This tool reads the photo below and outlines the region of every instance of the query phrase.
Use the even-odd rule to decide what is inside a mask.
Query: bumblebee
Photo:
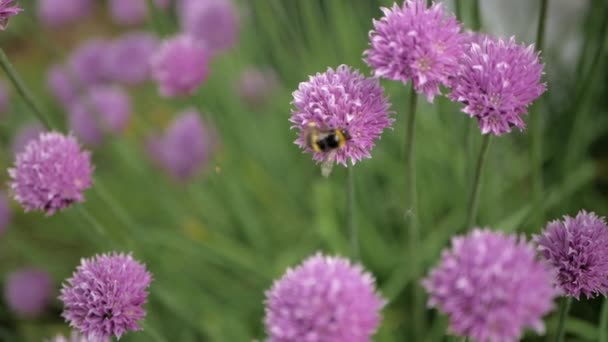
[[[310,122],[305,133],[306,145],[315,152],[330,152],[342,148],[351,137],[349,133],[344,129],[320,129],[315,123]]]

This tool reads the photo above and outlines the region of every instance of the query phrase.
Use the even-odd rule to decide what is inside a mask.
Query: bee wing
[[[328,152],[325,157],[321,163],[321,173],[323,177],[328,178],[331,173],[333,169],[333,167],[335,163],[336,150],[331,150],[333,151]]]

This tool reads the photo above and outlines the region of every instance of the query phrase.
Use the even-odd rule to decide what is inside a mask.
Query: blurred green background
[[[212,61],[210,77],[194,98],[179,100],[160,99],[153,83],[128,90],[136,103],[127,133],[93,150],[96,184],[103,184],[104,192],[88,191],[84,206],[109,233],[101,237],[76,207],[49,218],[37,213],[26,214],[13,202],[13,221],[0,240],[0,283],[10,272],[27,265],[47,269],[53,276],[57,291],[82,258],[110,250],[131,251],[154,275],[144,332],[126,334],[123,341],[263,341],[264,292],[286,269],[317,251],[350,256],[350,248],[346,222],[346,171],[339,165],[328,179],[321,178],[319,167],[293,144],[297,134],[289,128],[291,92],[311,74],[345,63],[370,74],[362,59],[373,18],[381,16],[380,5],[389,6],[392,1],[302,0],[254,0],[237,2],[241,20],[238,46]],[[582,1],[575,9],[564,0],[550,0],[547,46],[543,54],[549,89],[532,109],[532,115],[542,115],[543,192],[541,205],[534,204],[531,181],[530,136],[527,130],[494,139],[484,174],[478,223],[508,232],[537,233],[544,222],[585,209],[608,215],[608,77],[606,66],[606,12],[603,0]],[[463,224],[475,157],[481,138],[475,123],[445,98],[437,98],[434,104],[420,103],[416,131],[418,201],[422,240],[417,249],[419,265],[411,265],[405,221],[404,111],[408,102],[408,87],[382,80],[397,115],[393,130],[385,131],[369,159],[355,165],[356,204],[361,246],[361,263],[376,276],[380,293],[389,300],[376,341],[410,341],[413,324],[410,290],[438,259],[440,251]],[[37,25],[32,1],[20,1],[28,11],[12,19],[10,29],[0,34],[0,44],[55,122],[65,123],[65,114],[46,89],[46,69],[87,38],[116,36],[126,29],[113,25],[101,0],[94,15],[68,28],[48,30]],[[171,180],[148,160],[143,142],[147,134],[166,125],[176,112],[195,105],[217,129],[220,143],[203,175],[184,185]],[[537,3],[483,0],[484,30],[509,35],[518,34],[518,40],[534,43]],[[60,316],[61,304],[55,299],[49,311],[35,319],[19,319],[0,300],[0,341],[39,341],[69,329]],[[254,110],[241,101],[235,87],[243,70],[253,66],[274,68],[281,82],[265,107]],[[602,299],[574,303],[572,318],[568,323],[568,341],[598,341]],[[13,164],[11,140],[18,126],[35,119],[13,90],[11,110],[0,119],[0,170]],[[446,320],[433,311],[427,311],[426,341],[442,341],[445,332]],[[170,11],[161,18],[170,27],[175,27],[175,17]],[[547,318],[549,335],[556,322],[555,313]],[[469,22],[470,2],[464,1],[465,25]],[[9,175],[1,172],[0,183],[5,184]],[[528,26],[516,24],[527,16]]]

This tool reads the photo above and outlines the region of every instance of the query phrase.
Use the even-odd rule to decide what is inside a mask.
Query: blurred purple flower
[[[129,96],[125,91],[118,87],[114,86],[93,86],[88,92],[86,96],[76,101],[70,106],[69,113],[70,128],[85,144],[94,146],[102,143],[106,134],[111,133],[117,134],[123,131],[127,127],[131,112],[131,101]]]
[[[65,136],[57,132],[41,133],[38,139],[30,142],[23,152],[17,154],[14,168],[9,169],[9,175],[12,181],[10,185],[15,200],[21,204],[26,211],[41,210],[50,216],[57,211],[68,207],[74,202],[80,202],[84,201],[83,191],[91,186],[93,167],[90,160],[90,152],[82,151],[79,144],[73,136]]]
[[[148,140],[148,150],[151,158],[167,171],[175,180],[186,181],[197,175],[203,167],[205,167],[210,158],[214,143],[214,139],[210,129],[202,122],[200,114],[194,110],[188,110],[178,114],[178,116],[166,131],[162,137],[155,136]]]
[[[313,123],[323,129],[333,129],[346,130],[351,137],[342,148],[335,153],[335,161],[346,166],[348,157],[353,165],[362,159],[371,157],[371,151],[383,130],[391,126],[394,120],[390,116],[390,105],[377,79],[366,78],[357,71],[352,71],[350,67],[341,64],[335,71],[330,68],[325,72],[310,76],[309,81],[300,83],[299,87],[293,94],[294,99],[292,103],[294,107],[290,121],[301,132],[295,143],[307,151],[311,152],[307,146],[306,133],[309,124]],[[325,161],[330,156],[328,152],[315,152],[313,158],[318,161]]]
[[[526,242],[525,238],[488,230],[475,229],[469,235],[452,238],[452,248],[443,252],[440,264],[430,272],[423,284],[430,297],[428,304],[448,315],[452,332],[479,342],[492,341],[518,341],[524,329],[532,328],[541,334],[544,330],[542,317],[551,311],[557,292],[552,283],[552,274],[546,264],[537,260],[533,245]]]
[[[9,18],[17,14],[23,10],[16,4],[14,0],[0,0],[0,30],[5,30],[8,25]]]
[[[270,342],[321,341],[336,341],[365,342],[370,341],[380,322],[380,312],[386,302],[376,293],[373,276],[358,265],[353,265],[345,258],[325,256],[319,253],[307,259],[294,269],[288,269],[286,274],[280,279],[276,281],[270,290],[266,292],[266,310],[265,323]]]
[[[104,66],[106,70],[107,77],[111,80],[129,85],[134,85],[142,83],[146,81],[150,78],[150,58],[155,51],[159,44],[158,40],[153,34],[146,32],[131,32],[125,34],[111,42],[105,56]]]
[[[76,80],[71,79],[66,67],[56,64],[49,69],[47,75],[47,83],[50,91],[60,104],[67,108],[77,97],[77,92],[75,84]],[[77,76],[71,76],[75,78]]]
[[[71,55],[68,62],[69,71],[74,74],[69,76],[74,77],[78,87],[95,85],[103,82],[107,80],[107,76],[103,67],[106,52],[108,51],[109,42],[102,39],[89,39],[80,45]]]
[[[215,54],[233,47],[237,40],[239,28],[239,17],[234,5],[231,0],[182,0],[179,4],[178,9],[182,30],[186,33],[203,42],[211,54]]]
[[[209,56],[204,44],[187,35],[179,35],[164,41],[158,49],[152,58],[152,76],[158,82],[161,95],[168,97],[184,95],[192,95],[201,84],[207,79],[208,71]]]
[[[9,103],[9,93],[8,89],[6,85],[3,81],[0,81],[0,117],[1,117],[8,111]]]
[[[241,75],[239,82],[239,92],[242,100],[250,107],[254,109],[257,109],[264,106],[268,101],[278,86],[278,79],[276,73],[271,69],[263,69],[251,68],[245,70]]]
[[[68,337],[67,338],[61,335],[56,336],[56,337],[51,340],[45,341],[48,342],[110,342],[110,338],[93,340],[87,338],[84,336],[76,332],[72,332],[70,336]]]
[[[108,339],[114,336],[119,339],[124,334],[129,331],[142,330],[138,323],[147,315],[143,305],[147,302],[148,290],[152,277],[143,264],[133,259],[130,254],[114,253],[97,255],[89,259],[83,259],[71,278],[64,283],[59,299],[64,302],[64,310],[62,315],[70,325],[90,339]]]
[[[565,216],[563,221],[556,220],[548,223],[542,234],[534,238],[542,255],[557,270],[556,283],[567,295],[578,299],[582,293],[588,298],[592,298],[599,294],[604,296],[608,295],[608,227],[604,218],[600,218],[595,214],[581,210],[575,218]]]
[[[6,282],[4,295],[8,306],[16,313],[21,316],[28,318],[32,318],[42,313],[47,307],[50,302],[53,289],[52,281],[48,273],[42,270],[34,268],[26,268],[8,275]]]
[[[30,122],[25,124],[20,127],[13,139],[12,146],[12,150],[14,154],[18,154],[24,151],[26,146],[29,142],[38,138],[40,134],[45,131],[43,126],[39,122]]]
[[[450,76],[456,73],[459,58],[463,51],[463,38],[461,34],[461,25],[453,15],[446,13],[443,3],[434,4],[428,9],[425,0],[406,0],[401,8],[395,3],[392,8],[381,8],[385,15],[379,20],[374,20],[374,29],[370,33],[370,48],[364,52],[366,63],[373,69],[375,76],[400,81],[404,84],[412,81],[416,91],[425,94],[428,101],[432,102],[435,95],[440,94],[439,85],[448,85]]]
[[[147,0],[109,0],[110,11],[113,19],[116,23],[124,25],[136,25],[142,23],[148,16]],[[170,0],[156,0],[156,5],[161,9],[167,8],[170,4]]]
[[[525,125],[522,116],[527,113],[527,107],[546,90],[546,85],[540,81],[543,74],[543,64],[540,63],[539,54],[535,52],[533,46],[517,45],[513,37],[507,41],[484,36],[473,40],[468,49],[461,59],[460,68],[452,83],[452,90],[448,98],[466,105],[462,111],[472,117],[477,117],[482,134],[489,134],[500,135],[511,132],[513,126],[523,129]]]
[[[38,16],[45,25],[52,27],[57,27],[72,23],[90,14],[93,7],[93,0],[38,0]]]
[[[8,199],[5,194],[1,191],[0,192],[0,236],[5,232],[10,222],[11,218],[11,209],[9,204]]]

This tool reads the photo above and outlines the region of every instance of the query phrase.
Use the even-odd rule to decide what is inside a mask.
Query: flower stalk
[[[468,230],[472,228],[475,223],[478,209],[479,197],[484,165],[487,158],[489,147],[491,140],[491,135],[486,133],[483,138],[480,151],[478,156],[471,192],[470,194],[467,214],[466,225],[465,229]]]
[[[563,297],[560,302],[559,319],[557,328],[557,332],[555,342],[563,342],[565,335],[565,323],[570,310],[572,301],[572,297],[568,296],[569,297]]]
[[[347,210],[347,223],[349,231],[351,247],[351,252],[353,260],[358,260],[360,257],[360,252],[358,230],[356,218],[356,206],[354,172],[354,166],[352,165],[347,168],[347,195],[348,199]]]

